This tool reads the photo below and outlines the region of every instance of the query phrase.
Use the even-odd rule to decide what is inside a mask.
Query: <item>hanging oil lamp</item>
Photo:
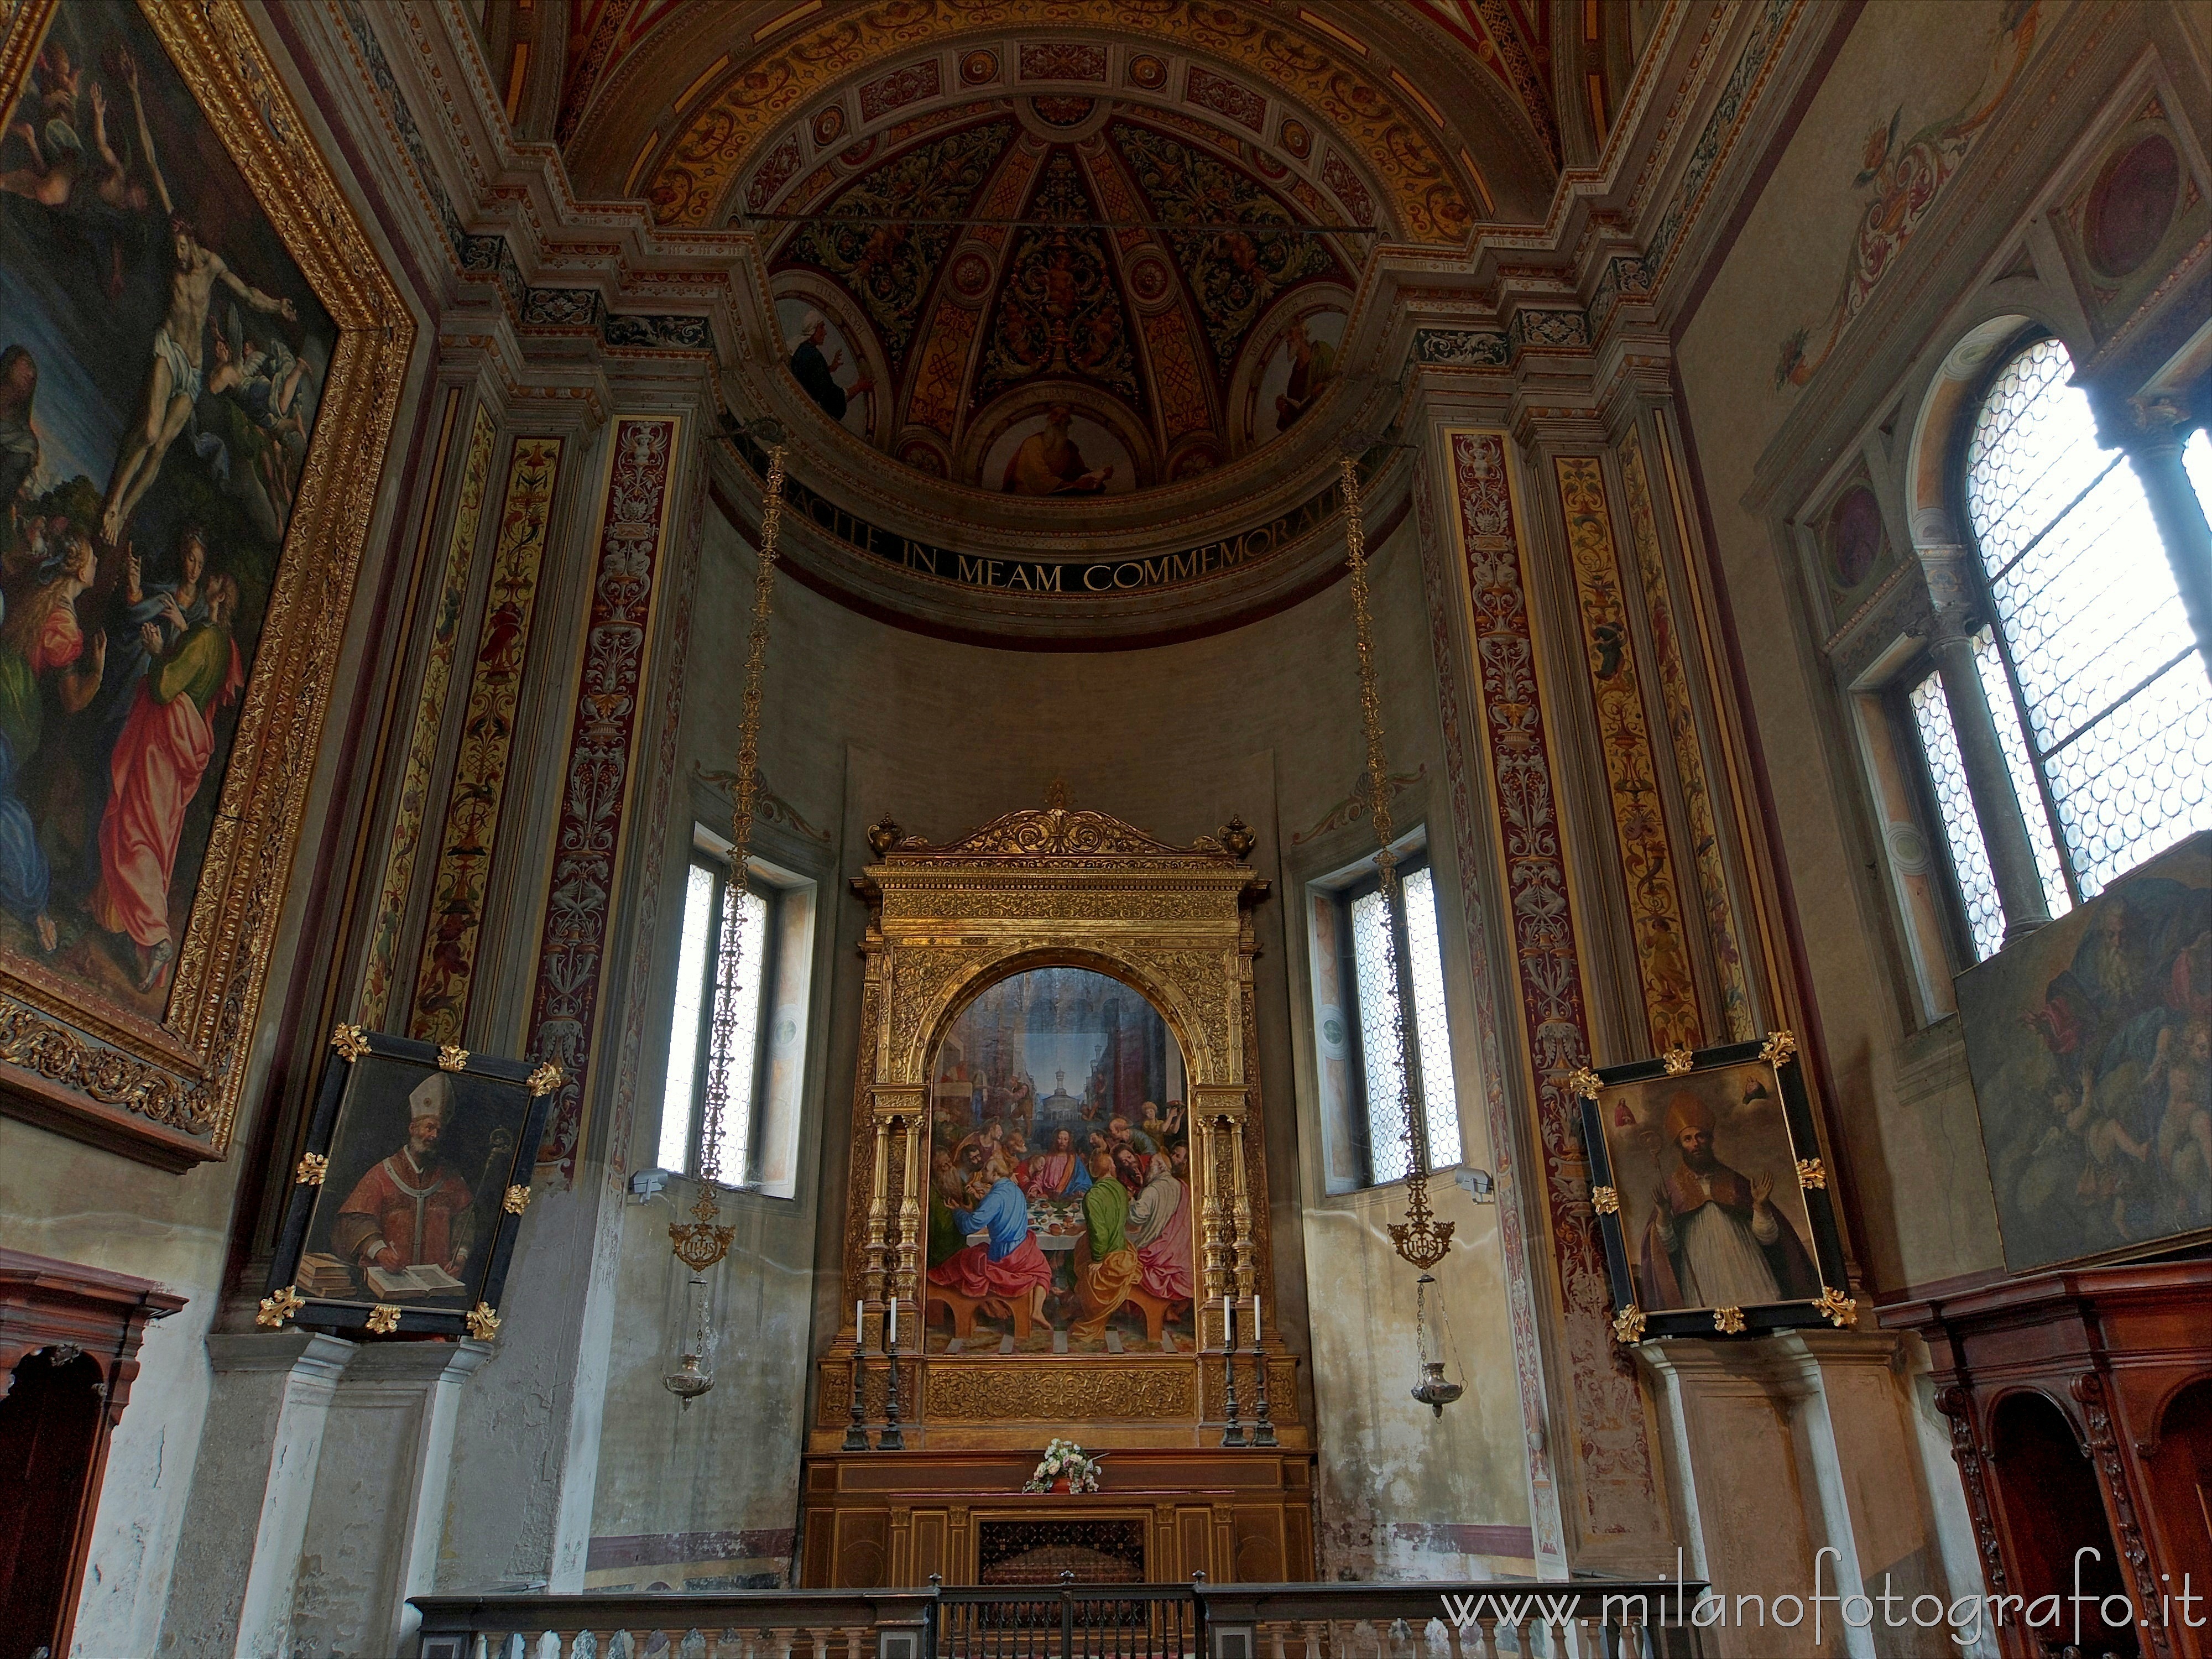
[[[1405,897],[1392,841],[1383,732],[1370,614],[1358,453],[1347,451],[1340,461],[1347,560],[1354,615],[1371,821],[1378,844],[1375,862],[1389,922],[1384,942],[1386,975],[1396,991],[1393,1023],[1399,1061],[1403,1127],[1408,1164],[1407,1218],[1388,1228],[1395,1249],[1417,1270],[1416,1323],[1417,1382],[1411,1393],[1441,1416],[1443,1407],[1462,1396],[1464,1386],[1444,1377],[1444,1360],[1429,1361],[1425,1343],[1425,1292],[1436,1282],[1430,1272],[1449,1250],[1454,1224],[1435,1218],[1428,1200],[1429,1151]]]
[[[718,1197],[721,1139],[728,1100],[728,1079],[737,1027],[746,863],[757,787],[759,720],[774,571],[780,536],[786,453],[780,428],[766,421],[752,423],[751,432],[769,446],[759,550],[743,696],[740,735],[732,802],[729,880],[726,888],[709,1050],[698,1197],[690,1212],[695,1219],[670,1225],[672,1254],[690,1268],[686,1316],[675,1369],[664,1374],[663,1385],[687,1406],[714,1387],[715,1333],[707,1271],[726,1258],[736,1228],[720,1222]]]

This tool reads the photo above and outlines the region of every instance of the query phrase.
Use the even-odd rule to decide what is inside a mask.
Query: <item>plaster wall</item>
[[[151,1279],[189,1300],[176,1315],[148,1327],[131,1400],[113,1434],[76,1632],[81,1650],[93,1654],[151,1651],[158,1630],[207,1408],[211,1377],[203,1344],[220,1294],[237,1165],[234,1162],[203,1165],[179,1176],[158,1171],[9,1119],[0,1119],[0,1236],[11,1249]]]
[[[1686,423],[1702,477],[1774,799],[1775,820],[1791,876],[1830,1064],[1841,1099],[1832,1103],[1857,1204],[1861,1261],[1874,1283],[1890,1290],[1998,1267],[2002,1258],[1971,1092],[1963,1066],[1929,1065],[1928,1050],[1957,1047],[1954,1018],[1923,1035],[1907,1030],[1893,963],[1881,943],[1892,928],[1852,829],[1865,812],[1825,664],[1810,638],[1796,554],[1744,501],[1759,455],[1805,390],[1776,380],[1784,342],[1801,327],[1820,339],[1869,191],[1851,183],[1870,131],[1896,122],[1904,135],[1969,105],[1996,52],[2003,4],[1966,0],[1960,3],[1870,8],[1846,40],[1680,343]],[[1881,327],[1880,289],[1853,327]]]
[[[1785,514],[1795,503],[1754,504],[1754,471],[1798,401],[1820,392],[1788,382],[1786,348],[1801,329],[1815,362],[1869,204],[1885,186],[1865,166],[1893,123],[1895,145],[1978,103],[2010,11],[1995,0],[1868,7],[1845,39],[1678,343],[1683,422],[1741,653],[1753,724],[1771,786],[1772,823],[1790,879],[1835,1095],[1826,1104],[1852,1204],[1853,1243],[1868,1289],[1878,1294],[2001,1269],[2001,1246],[1956,1015],[1916,1026],[1913,997],[1869,831],[1869,810],[1841,697],[1820,647]],[[1888,1565],[1946,1579],[1955,1594],[1978,1588],[1981,1575],[1946,1432],[1917,1346],[1903,1353],[1896,1382],[1908,1401],[1938,1562],[1862,1562],[1869,1573]],[[1937,238],[1962,198],[1987,190],[1975,171],[1993,157],[1970,152],[1918,235]],[[1878,283],[1850,327],[1855,331],[1923,325],[1896,313],[1896,295]],[[2040,16],[2044,52],[2069,18],[2068,7],[2046,2]],[[1987,236],[2007,234],[1984,216],[1975,226]],[[1899,422],[1897,464],[1911,433]]]
[[[822,971],[796,1200],[737,1198],[739,1239],[716,1285],[725,1335],[721,1386],[685,1415],[658,1386],[683,1291],[659,1204],[630,1207],[594,1530],[592,1583],[755,1579],[793,1523],[793,1477],[803,1439],[808,1363],[837,1329],[865,910],[846,884],[868,861],[865,829],[886,817],[935,841],[1042,799],[1051,781],[1064,780],[1074,805],[1106,811],[1170,842],[1187,842],[1240,815],[1259,837],[1253,860],[1276,887],[1258,914],[1261,1074],[1273,1210],[1274,1330],[1313,1357],[1301,1407],[1321,1447],[1323,1534],[1351,1541],[1324,1566],[1407,1576],[1472,1566],[1455,1544],[1527,1537],[1520,1429],[1494,1230],[1456,1190],[1443,1196],[1464,1241],[1443,1269],[1471,1399],[1441,1426],[1412,1399],[1412,1273],[1393,1256],[1380,1226],[1397,1190],[1329,1200],[1325,1216],[1297,1209],[1322,1199],[1310,1079],[1304,938],[1286,937],[1290,886],[1321,872],[1284,853],[1346,800],[1363,765],[1349,589],[1340,582],[1289,611],[1225,635],[1159,648],[1108,653],[1018,653],[947,642],[867,620],[787,577],[776,587],[761,750],[765,781],[811,830],[763,826],[769,857],[820,863]],[[684,730],[683,770],[728,769],[734,750],[753,556],[716,513],[707,523]],[[1375,609],[1393,770],[1440,772],[1437,715],[1411,518],[1375,551]],[[658,1115],[641,1109],[632,1164],[650,1164]],[[1411,794],[1396,804],[1401,826],[1421,822],[1426,799]],[[1487,1162],[1478,1122],[1469,1117],[1467,1158]],[[722,800],[695,788],[694,806],[708,823]],[[665,1055],[665,1029],[647,1044],[648,1078]]]

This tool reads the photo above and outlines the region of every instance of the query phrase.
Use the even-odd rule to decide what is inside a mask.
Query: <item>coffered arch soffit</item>
[[[1505,52],[1477,53],[1419,10],[1323,3],[1318,9],[1245,0],[878,0],[829,8],[777,29],[776,5],[656,9],[645,26],[626,25],[611,52],[566,94],[566,164],[583,195],[644,197],[664,227],[716,229],[728,223],[757,168],[797,134],[804,165],[866,137],[865,88],[877,116],[907,116],[932,76],[943,96],[1039,88],[1155,98],[1249,131],[1252,143],[1369,191],[1374,221],[1414,244],[1459,245],[1478,222],[1532,222],[1542,216],[1557,179],[1554,128],[1544,96],[1508,29]],[[843,99],[852,122],[817,144],[813,123],[824,106]],[[996,60],[990,76],[963,80],[987,59]]]

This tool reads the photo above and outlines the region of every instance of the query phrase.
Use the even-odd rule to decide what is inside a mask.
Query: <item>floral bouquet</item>
[[[1078,1493],[1098,1492],[1103,1457],[1086,1455],[1079,1444],[1055,1437],[1048,1443],[1043,1458],[1022,1489],[1029,1493],[1051,1492],[1057,1482],[1065,1480],[1068,1491]]]

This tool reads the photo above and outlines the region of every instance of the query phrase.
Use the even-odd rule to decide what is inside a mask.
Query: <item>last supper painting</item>
[[[0,946],[137,1013],[157,1018],[164,1006],[337,336],[332,324],[138,9],[103,3],[57,9],[0,142]]]
[[[939,1046],[932,1097],[926,1290],[927,1351],[933,1353],[1107,1354],[1191,1351],[1194,1222],[1182,1053],[1158,1012],[1138,991],[1100,972],[1055,965],[1018,973],[988,988],[956,1020]]]

